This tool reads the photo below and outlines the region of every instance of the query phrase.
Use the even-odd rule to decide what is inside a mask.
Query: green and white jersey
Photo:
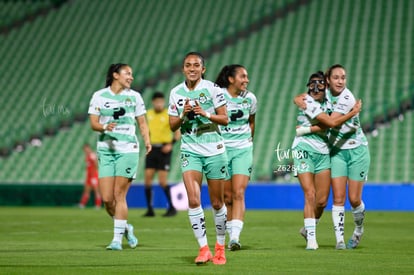
[[[229,120],[229,124],[226,126],[221,126],[221,130],[224,140],[226,147],[237,148],[244,148],[248,147],[253,146],[251,129],[249,125],[249,117],[256,113],[257,104],[257,100],[254,94],[248,91],[243,92],[235,98],[231,96],[227,89],[223,89],[224,96],[227,102],[227,109]]]
[[[138,92],[129,89],[125,89],[118,94],[113,93],[109,86],[94,93],[90,102],[88,113],[99,116],[99,122],[102,124],[107,124],[113,122],[117,123],[116,127],[111,131],[106,131],[103,133],[99,133],[97,147],[98,151],[103,152],[130,153],[139,152],[139,146],[136,134],[136,118],[146,113],[145,105],[141,96]]]
[[[361,145],[368,145],[368,142],[361,128],[359,117],[359,113],[353,117],[340,126],[335,128],[330,129],[329,136],[329,142],[331,147],[335,147],[341,149],[348,149],[355,148]],[[356,102],[355,97],[349,89],[345,88],[340,94],[339,96],[333,96],[329,90],[327,90],[327,97],[332,106],[332,112],[337,112],[342,114],[346,114],[352,109]]]
[[[306,100],[306,109],[304,110],[300,109],[297,118],[297,126],[309,127],[317,124],[320,122],[316,118],[318,115],[324,112],[327,113],[330,109],[329,102],[325,101],[321,104],[320,102],[314,100],[310,95],[306,95],[305,102]],[[320,131],[322,132],[311,133],[301,136],[295,136],[292,146],[293,149],[301,143],[304,143],[311,151],[322,154],[329,154],[329,149],[328,142],[327,131]]]
[[[220,154],[225,152],[224,142],[217,124],[212,122],[208,119],[190,112],[182,124],[180,129],[181,133],[181,151],[188,152],[201,156],[211,156]],[[194,90],[189,90],[184,82],[173,88],[170,93],[168,115],[178,117],[183,110],[186,99],[189,99],[189,103],[194,107],[196,101],[207,112],[215,115],[215,109],[225,105],[226,101],[224,97],[223,92],[217,85],[210,81],[202,79],[195,88]]]

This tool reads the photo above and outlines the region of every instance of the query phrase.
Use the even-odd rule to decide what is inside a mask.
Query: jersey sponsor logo
[[[220,94],[216,94],[218,95],[216,96],[218,100],[218,103],[220,103],[224,101],[226,101],[225,97],[223,93],[218,93]]]
[[[221,129],[224,130],[226,132],[230,132],[231,130],[231,128],[229,127],[225,127]]]
[[[119,119],[119,117],[125,115],[126,112],[124,108],[120,107],[121,108],[115,108],[113,114],[113,116],[115,120]]]
[[[185,102],[183,98],[181,98],[177,101],[177,105],[180,107],[183,107]]]
[[[233,128],[227,127],[222,128],[222,130],[226,132],[231,132],[238,133],[242,131],[243,130],[245,129],[242,127]]]
[[[242,110],[231,110],[230,113],[231,113],[230,118],[231,121],[235,121],[239,118],[242,118],[244,114]]]
[[[117,131],[129,131],[130,129],[130,127],[124,127],[126,126],[122,127],[115,127],[114,130]]]
[[[111,116],[115,119],[119,119],[121,116],[125,115],[126,111],[125,108],[121,107],[117,107],[113,108],[109,108],[101,109],[100,110],[101,115],[106,116]]]
[[[177,109],[175,104],[170,104],[169,108],[170,108],[171,111],[176,111]]]

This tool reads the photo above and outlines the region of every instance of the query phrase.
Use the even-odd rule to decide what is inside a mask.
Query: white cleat
[[[336,250],[345,250],[346,248],[346,246],[344,242],[342,241],[341,241],[337,243],[336,246]]]
[[[307,243],[306,250],[317,250],[319,248],[318,244],[316,240],[308,240]]]

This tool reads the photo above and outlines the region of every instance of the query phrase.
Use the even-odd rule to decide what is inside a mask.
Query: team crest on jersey
[[[200,93],[199,98],[199,102],[203,104],[206,102],[207,102],[207,98],[205,94],[204,93]]]
[[[250,105],[248,100],[243,100],[242,104],[242,108],[246,109],[250,108]]]
[[[124,103],[126,107],[130,107],[134,105],[133,104],[132,100],[128,97],[129,98],[126,98]]]

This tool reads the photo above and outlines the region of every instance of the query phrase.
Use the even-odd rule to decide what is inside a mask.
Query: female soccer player
[[[345,247],[352,249],[357,247],[364,232],[365,205],[362,199],[362,194],[363,184],[367,179],[370,163],[370,156],[368,146],[368,142],[362,130],[358,115],[345,122],[341,127],[331,129],[329,140],[332,148],[330,153],[332,166],[331,170],[332,176],[333,200],[332,215],[337,243],[336,249],[345,249],[344,238],[344,222],[345,214],[344,206],[346,198],[346,188],[348,182],[348,197],[350,203],[355,226],[353,234]],[[347,113],[351,109],[355,102],[354,94],[346,87],[346,70],[342,65],[336,64],[328,69],[326,75],[329,86],[328,97],[333,106],[332,118],[340,117]]]
[[[195,260],[195,264],[202,264],[212,260],[214,264],[226,264],[224,247],[225,243],[225,228],[227,212],[223,197],[224,181],[227,171],[227,159],[223,140],[218,125],[227,125],[228,121],[225,98],[221,89],[213,83],[202,78],[206,69],[204,59],[200,53],[190,51],[183,60],[183,73],[186,80],[172,89],[170,93],[169,104],[169,119],[171,131],[181,130],[181,169],[188,197],[189,207],[188,214],[192,229],[200,247],[199,253]],[[217,239],[214,258],[212,256],[207,241],[204,210],[202,209],[200,195],[203,173],[206,175],[211,203],[213,210]]]
[[[318,246],[316,239],[316,226],[317,222],[321,216],[326,205],[330,189],[330,162],[328,141],[326,129],[314,133],[310,133],[310,126],[318,124],[325,128],[338,126],[358,113],[360,109],[360,102],[356,104],[352,110],[343,116],[333,119],[328,114],[330,111],[330,105],[326,100],[325,91],[327,86],[323,72],[319,71],[310,76],[307,84],[308,88],[308,93],[305,97],[306,107],[300,110],[297,118],[298,126],[298,134],[293,141],[292,148],[294,159],[295,174],[297,175],[304,193],[305,198],[304,213],[304,227],[301,231],[307,241],[306,250],[316,250]]]
[[[215,81],[217,85],[223,88],[225,97],[227,101],[227,108],[229,120],[229,125],[220,127],[225,143],[228,160],[228,175],[226,179],[224,198],[228,212],[226,226],[230,236],[229,248],[233,251],[241,249],[241,245],[239,239],[244,224],[245,204],[245,191],[252,171],[253,153],[253,141],[257,100],[254,94],[246,90],[249,82],[247,70],[242,65],[234,64],[223,67]]]
[[[334,200],[332,210],[332,216],[337,244],[336,249],[356,248],[360,241],[364,230],[365,206],[362,200],[362,191],[364,182],[366,181],[370,164],[370,158],[367,140],[360,126],[359,116],[357,115],[346,121],[341,127],[337,127],[330,130],[329,136],[331,164],[331,174],[333,194]],[[329,88],[327,91],[327,99],[332,105],[332,112],[331,117],[334,119],[344,116],[352,107],[356,101],[351,91],[346,88],[346,72],[344,67],[339,64],[335,64],[328,69],[326,73],[326,77]],[[350,203],[355,226],[353,234],[345,246],[344,237],[345,205],[347,182],[348,184],[348,196]],[[306,129],[305,132],[311,131],[314,132],[321,129],[316,125]]]
[[[136,134],[136,124],[138,123],[142,137],[144,141],[147,153],[151,151],[149,132],[144,114],[146,113],[145,105],[140,94],[130,88],[133,80],[132,69],[128,64],[111,64],[108,70],[106,81],[106,87],[94,93],[89,106],[90,122],[92,130],[99,132],[97,145],[99,177],[99,186],[106,211],[114,219],[114,236],[112,242],[107,246],[107,250],[122,250],[122,237],[125,235],[131,248],[136,248],[138,241],[133,232],[133,225],[127,224],[128,210],[126,196],[131,183],[136,176],[139,154],[139,146]]]

